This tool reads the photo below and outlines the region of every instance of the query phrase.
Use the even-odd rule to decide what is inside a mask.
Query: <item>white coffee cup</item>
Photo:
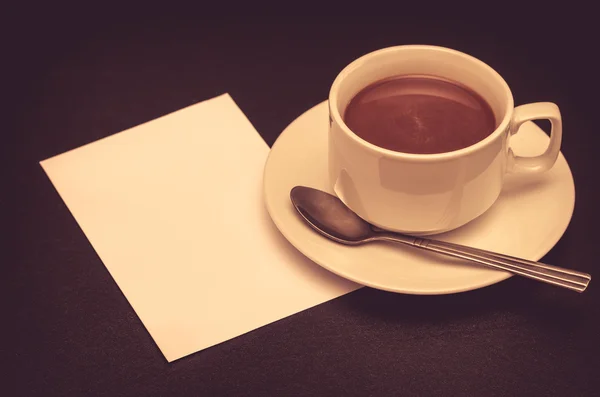
[[[329,172],[330,183],[337,196],[351,209],[364,219],[381,228],[419,235],[439,233],[457,228],[478,217],[491,207],[500,194],[505,176],[508,172],[531,174],[544,172],[553,166],[559,154],[562,135],[562,119],[557,105],[548,102],[527,104],[515,107],[511,91],[504,79],[487,64],[467,54],[447,48],[422,45],[408,45],[386,48],[364,55],[344,68],[335,79],[329,94],[330,127],[328,140]],[[491,135],[471,146],[455,151],[437,154],[408,154],[381,148],[364,140],[350,130],[343,120],[343,114],[351,99],[368,85],[388,77],[411,74],[434,75],[461,83],[481,95],[491,107],[497,121],[497,127]],[[536,119],[550,119],[552,126],[549,146],[543,154],[533,157],[516,157],[510,148],[510,138],[524,122]]]

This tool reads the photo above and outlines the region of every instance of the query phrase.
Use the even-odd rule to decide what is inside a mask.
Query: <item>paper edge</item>
[[[184,111],[198,105],[225,97],[230,99],[241,112],[241,109],[233,99],[229,93],[225,91],[225,93],[201,101],[184,107],[140,123],[98,139],[54,155],[38,162],[43,168],[43,164],[55,158],[77,150],[82,149],[96,143],[98,143],[140,127],[153,122]]]

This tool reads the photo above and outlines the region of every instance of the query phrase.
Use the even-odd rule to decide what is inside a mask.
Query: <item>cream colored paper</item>
[[[41,162],[43,168],[103,262],[169,362],[229,339],[354,290],[359,286],[331,274],[300,255],[276,230],[263,206],[262,191],[262,172],[269,148],[229,95],[225,94]]]

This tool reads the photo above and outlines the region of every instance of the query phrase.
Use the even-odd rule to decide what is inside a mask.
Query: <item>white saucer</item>
[[[264,171],[264,190],[266,206],[275,224],[284,236],[301,252],[319,265],[340,276],[366,286],[394,292],[416,294],[443,294],[467,291],[497,283],[510,277],[509,273],[478,267],[441,256],[406,247],[383,243],[352,247],[344,246],[329,240],[313,231],[296,213],[289,199],[290,189],[299,184],[331,192],[327,182],[327,153],[328,111],[326,101],[303,113],[283,131],[271,149]],[[459,229],[433,237],[443,240],[495,251],[532,260],[539,260],[556,244],[568,226],[573,212],[575,195],[573,177],[565,159],[561,153],[557,162],[551,171],[530,180],[508,175],[502,195],[490,210],[477,219]],[[526,123],[511,141],[513,149],[518,155],[535,155],[543,152],[548,142],[548,136],[533,123]]]

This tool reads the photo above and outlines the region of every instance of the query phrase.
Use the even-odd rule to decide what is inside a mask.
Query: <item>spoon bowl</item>
[[[374,231],[369,223],[365,221],[343,204],[339,198],[316,189],[300,186],[296,186],[291,190],[290,197],[293,204],[298,212],[316,231],[329,238],[343,244],[352,245],[362,244],[372,240],[374,237]]]

